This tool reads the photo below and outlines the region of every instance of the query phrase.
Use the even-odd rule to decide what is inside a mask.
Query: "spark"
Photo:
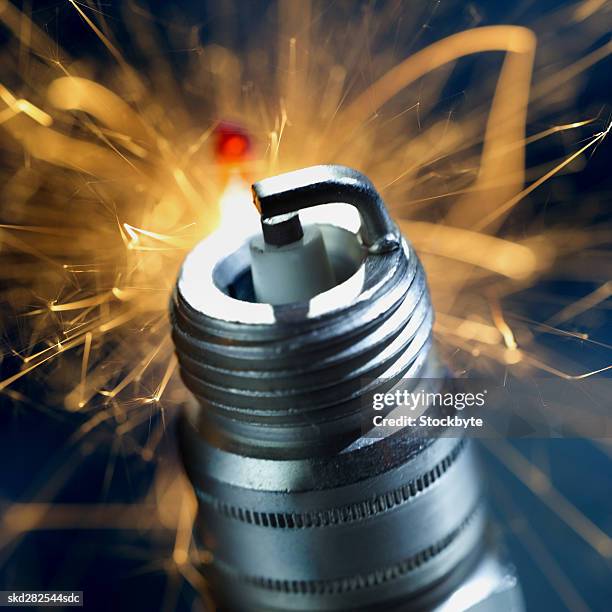
[[[514,318],[530,323],[539,331],[559,335],[576,339],[582,342],[584,342],[608,349],[612,349],[612,345],[592,339],[589,333],[565,330],[549,325],[549,324],[532,320],[526,317],[522,317],[515,314]]]
[[[612,294],[612,281],[608,281],[591,293],[571,304],[566,307],[550,318],[546,323],[550,326],[556,326],[571,319],[592,308],[609,298]]]
[[[138,245],[140,242],[140,235],[148,237],[161,242],[183,247],[192,242],[179,239],[175,236],[151,231],[133,226],[127,223],[123,223],[123,227],[131,240],[128,241],[128,248],[132,248],[133,245]]]
[[[144,372],[167,342],[169,340],[165,339],[162,343],[157,346],[147,355],[144,358],[134,369],[123,378],[121,382],[110,391],[101,390],[99,394],[112,398],[116,397],[118,393],[130,384],[134,380],[142,376]]]
[[[53,312],[58,312],[76,310],[102,304],[106,302],[113,297],[112,291],[96,296],[62,304],[58,304],[53,302],[49,304],[49,310]]]
[[[565,380],[583,380],[606,372],[612,370],[612,364],[607,365],[597,369],[588,371],[581,374],[573,375],[563,371],[555,367],[545,363],[533,356],[523,355],[525,361],[538,369],[548,372]]]
[[[79,338],[63,344],[58,343],[52,347],[56,351],[33,364],[21,370],[17,373],[8,377],[0,382],[0,391],[2,391],[16,381],[23,377],[50,360],[84,342],[84,338]]]
[[[131,78],[134,78],[134,72],[124,59],[122,55],[118,50],[87,15],[79,6],[76,0],[69,0],[70,4],[72,4],[75,9],[89,27],[99,39],[117,62]]]
[[[120,326],[125,324],[139,315],[139,311],[136,307],[135,309],[126,310],[125,312],[98,326],[98,331],[102,333],[106,333]]]
[[[2,524],[8,530],[14,533],[23,533],[35,530],[77,529],[108,529],[141,530],[149,523],[149,528],[163,527],[155,521],[156,507],[143,504],[74,504],[40,503],[31,502],[12,504],[2,517]],[[144,515],[150,518],[143,520]]]
[[[592,147],[599,144],[608,134],[612,126],[612,122],[604,130],[594,135],[589,142],[534,182],[515,196],[511,198],[501,206],[494,210],[474,225],[474,229],[478,231],[483,230],[532,192],[558,173],[586,151]]]
[[[83,352],[81,370],[81,375],[80,386],[82,390],[85,386],[85,383],[87,374],[89,357],[91,349],[92,337],[91,332],[87,332],[85,335],[84,349]],[[83,397],[78,404],[79,408],[83,408],[85,404]]]
[[[492,317],[496,327],[500,332],[504,340],[506,347],[511,350],[517,350],[517,344],[512,331],[505,319],[499,302],[495,297],[491,296],[490,299],[490,305]]]
[[[173,355],[169,362],[163,377],[158,387],[153,395],[153,399],[157,402],[159,402],[168,383],[174,372],[177,365],[177,361],[175,356]]]
[[[540,99],[549,94],[556,88],[569,81],[582,73],[591,66],[601,61],[609,56],[612,52],[612,40],[582,57],[574,63],[564,68],[559,71],[555,71],[551,77],[541,82],[534,85],[532,99]]]
[[[34,226],[13,225],[5,224],[0,224],[0,229],[19,231],[47,234],[47,235],[64,236],[68,237],[73,235],[69,230],[61,228],[49,226],[50,227]]]
[[[537,261],[535,253],[528,247],[512,241],[465,229],[438,224],[423,222],[407,222],[399,220],[400,228],[410,236],[416,248],[420,251],[479,266],[506,277],[514,279],[524,279],[534,274],[537,268]]]
[[[196,504],[193,495],[185,488],[180,504],[181,508],[179,516],[179,522],[177,526],[175,542],[173,553],[173,558],[176,564],[180,566],[185,565],[189,558],[189,545],[191,541],[191,534],[196,511]]]
[[[584,0],[576,6],[574,14],[575,19],[581,21],[585,20],[596,13],[599,9],[603,7],[606,1],[607,0]]]
[[[478,342],[493,345],[499,345],[502,336],[497,328],[478,321],[460,318],[444,313],[439,312],[437,316],[434,329],[445,336],[450,334],[455,335],[466,340],[477,340]]]
[[[41,125],[47,127],[53,123],[52,117],[48,114],[24,98],[16,99],[7,88],[0,84],[0,98],[9,107],[0,114],[0,124],[12,118],[17,114],[22,113],[28,116]]]
[[[73,442],[82,438],[93,431],[97,426],[114,417],[110,410],[99,410],[92,415],[88,420],[84,422],[72,436],[72,440]],[[84,407],[85,404],[82,400],[77,406],[79,409]]]
[[[551,135],[586,126],[591,124],[597,119],[588,119],[586,120],[573,122],[568,124],[558,125],[553,126],[529,137],[525,138],[524,143],[525,146],[543,139]],[[515,146],[521,146],[521,142],[519,144]]]

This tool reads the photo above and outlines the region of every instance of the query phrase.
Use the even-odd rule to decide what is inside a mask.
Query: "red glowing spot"
[[[230,157],[238,157],[243,155],[248,150],[248,143],[246,137],[239,135],[230,135],[222,141],[220,148],[223,155]]]
[[[216,154],[219,161],[227,163],[236,163],[244,161],[247,157],[251,146],[250,139],[243,129],[238,126],[225,124],[221,124],[216,130]]]

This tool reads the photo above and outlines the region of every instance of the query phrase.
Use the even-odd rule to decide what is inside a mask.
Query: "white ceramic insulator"
[[[298,241],[281,247],[266,244],[262,236],[257,236],[250,241],[251,266],[255,295],[258,302],[276,305],[307,301],[316,295],[331,288],[335,285],[334,273],[327,254],[321,231],[314,225],[303,227],[304,236]]]

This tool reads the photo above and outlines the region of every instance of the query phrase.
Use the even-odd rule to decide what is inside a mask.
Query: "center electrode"
[[[318,294],[335,286],[335,279],[321,231],[316,225],[302,226],[297,212],[261,220],[262,234],[253,238],[249,244],[251,261],[251,269],[256,301],[275,305],[306,301]]]

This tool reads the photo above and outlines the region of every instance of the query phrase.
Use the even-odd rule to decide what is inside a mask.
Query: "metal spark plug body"
[[[520,610],[517,580],[488,544],[479,475],[472,446],[468,440],[442,437],[431,439],[407,430],[372,437],[363,428],[363,398],[376,391],[385,391],[400,379],[419,381],[443,378],[443,370],[432,347],[431,332],[433,316],[423,269],[412,247],[400,236],[376,190],[365,176],[340,166],[319,166],[264,180],[252,188],[264,222],[285,215],[286,226],[266,230],[278,249],[287,241],[306,239],[290,213],[309,214],[321,235],[336,283],[307,301],[272,304],[256,302],[248,241],[212,235],[186,258],[172,304],[173,333],[183,379],[196,401],[184,411],[179,433],[184,462],[200,503],[195,535],[212,560],[201,567],[222,610],[441,610]],[[344,206],[319,206],[330,203],[351,204],[362,222]]]

